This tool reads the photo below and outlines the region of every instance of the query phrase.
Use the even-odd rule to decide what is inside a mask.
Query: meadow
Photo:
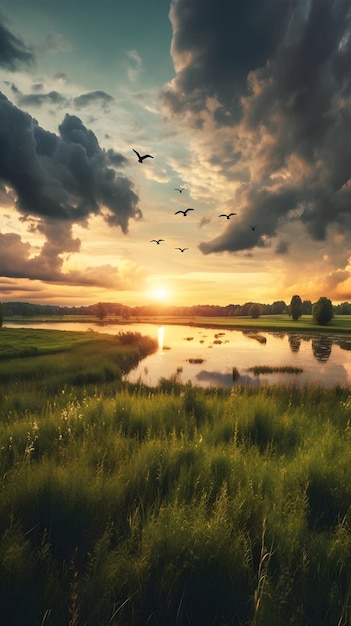
[[[351,389],[337,388],[275,386],[201,389],[162,378],[156,388],[122,383],[122,373],[155,347],[150,340],[129,332],[114,336],[93,334],[1,329],[0,334],[0,455],[2,484],[0,500],[0,611],[7,626],[132,626],[172,624],[176,626],[349,626],[351,619],[351,462]]]

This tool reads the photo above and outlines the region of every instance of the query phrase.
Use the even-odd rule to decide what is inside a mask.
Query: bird
[[[175,188],[173,189],[180,192],[178,193],[182,193],[182,191],[186,188],[182,187],[180,188]]]
[[[157,240],[155,239],[154,239],[149,242],[155,242],[158,246],[160,243],[161,242],[166,240],[160,239]]]
[[[148,154],[141,156],[135,149],[131,149],[134,151],[138,158],[139,163],[143,163],[143,160],[147,158],[155,158],[152,155]]]
[[[181,248],[177,247],[179,248],[174,248],[181,251],[179,252],[183,252],[189,249],[190,248]]]
[[[233,212],[229,214],[222,214],[218,216],[221,217],[226,217],[227,220],[229,220],[231,216],[233,216],[237,214]]]
[[[193,211],[195,209],[191,208],[187,208],[187,209],[183,211],[184,210],[180,210],[174,213],[174,215],[176,215],[180,213],[184,214],[183,215],[183,216],[187,216],[187,212],[189,211]]]
[[[254,231],[257,226],[259,225],[257,224],[253,226],[252,225],[248,225],[248,227],[249,227]]]

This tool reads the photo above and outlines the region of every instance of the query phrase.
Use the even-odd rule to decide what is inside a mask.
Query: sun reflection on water
[[[164,342],[164,327],[162,326],[158,328],[158,344],[160,352],[163,352]]]

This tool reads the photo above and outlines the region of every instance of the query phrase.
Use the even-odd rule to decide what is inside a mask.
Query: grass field
[[[141,322],[149,323],[176,324],[187,324],[206,327],[217,328],[221,327],[231,329],[251,329],[271,331],[316,332],[341,333],[351,333],[351,316],[335,316],[333,320],[326,326],[320,326],[314,323],[312,316],[304,315],[296,322],[286,315],[268,315],[266,316],[261,316],[257,319],[253,319],[249,317],[191,317],[162,317],[140,318]]]
[[[164,379],[157,388],[123,384],[120,375],[129,358],[153,348],[148,342],[127,332],[121,336],[77,336],[47,331],[36,344],[39,351],[16,359],[21,343],[28,351],[31,336],[13,330],[12,347],[0,361],[0,458],[2,485],[0,496],[0,602],[2,619],[7,626],[165,626],[349,626],[351,622],[351,390],[346,388],[292,387],[283,386],[203,390]],[[10,341],[10,329],[0,330],[0,341]]]

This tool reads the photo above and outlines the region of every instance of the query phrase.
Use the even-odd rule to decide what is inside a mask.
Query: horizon
[[[0,179],[0,299],[56,306],[91,306],[91,302],[123,303],[127,306],[226,306],[231,303],[290,301],[294,294],[313,302],[325,295],[335,304],[351,301],[351,146],[349,141],[351,92],[351,16],[347,2],[262,0],[222,2],[215,0],[151,0],[147,5],[135,0],[122,4],[109,2],[40,0],[29,8],[27,0],[0,0]],[[149,156],[140,163],[135,152]]]
[[[101,304],[107,306],[119,306],[127,308],[139,308],[158,307],[161,311],[168,308],[173,309],[179,308],[216,307],[222,308],[235,307],[243,307],[246,305],[256,304],[262,307],[271,307],[277,303],[284,303],[288,310],[291,304],[291,300],[288,302],[281,298],[279,301],[267,302],[256,301],[234,302],[230,302],[222,305],[214,303],[197,303],[193,305],[183,305],[164,303],[146,302],[131,306],[120,301],[100,301],[87,304],[75,304],[75,305],[32,302],[27,300],[10,300],[0,302],[0,305],[13,304],[27,304],[31,306],[42,306],[62,308],[74,308],[78,309],[95,307]],[[331,301],[333,307],[337,307],[343,304],[348,304],[351,308],[351,303],[347,301],[339,302]],[[313,306],[317,301],[301,298],[302,304],[310,304]],[[260,316],[267,314],[274,315],[286,314],[287,310],[280,313],[269,313],[261,312]],[[106,316],[110,315],[106,312]],[[301,314],[306,316],[306,313]]]

